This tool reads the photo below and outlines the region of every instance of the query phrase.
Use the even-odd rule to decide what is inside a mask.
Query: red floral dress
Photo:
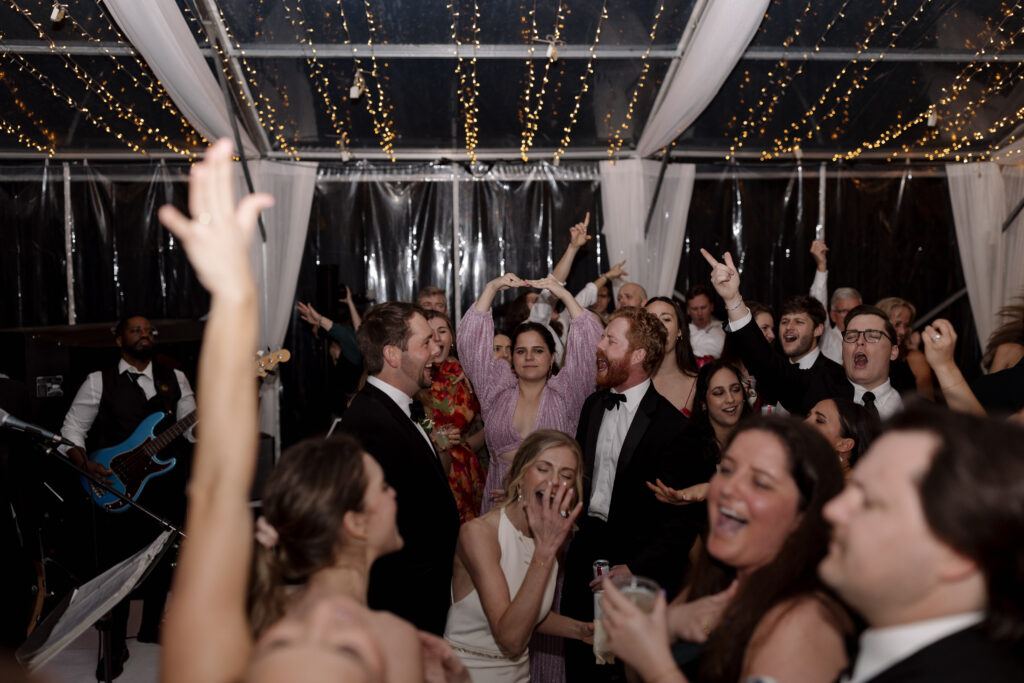
[[[448,426],[458,427],[460,434],[459,440],[451,443],[445,449],[451,460],[451,469],[447,480],[457,503],[461,522],[465,522],[479,515],[485,487],[486,474],[475,452],[465,442],[466,436],[480,427],[480,407],[469,381],[457,359],[450,357],[443,363],[434,368],[432,386],[430,390],[430,405],[434,430]]]

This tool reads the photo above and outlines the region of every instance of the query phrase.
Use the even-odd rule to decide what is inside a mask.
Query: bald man
[[[643,307],[648,299],[648,295],[643,287],[637,283],[627,282],[622,285],[619,289],[616,301],[616,307],[619,308],[632,306],[633,307]]]

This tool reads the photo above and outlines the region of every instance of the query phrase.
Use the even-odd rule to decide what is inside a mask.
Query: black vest
[[[161,423],[158,433],[175,422],[176,405],[181,396],[181,390],[174,371],[154,362],[152,367],[156,393],[153,398],[147,400],[141,388],[125,373],[118,373],[116,367],[103,370],[103,388],[97,416],[89,433],[87,445],[89,452],[119,444],[131,435],[143,419],[155,412],[170,413],[170,417]]]

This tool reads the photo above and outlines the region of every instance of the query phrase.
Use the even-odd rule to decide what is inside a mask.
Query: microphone
[[[6,410],[0,409],[0,427],[7,427],[15,430],[33,434],[53,442],[75,448],[76,444],[64,438],[59,434],[55,433],[33,424],[27,423],[12,416]]]

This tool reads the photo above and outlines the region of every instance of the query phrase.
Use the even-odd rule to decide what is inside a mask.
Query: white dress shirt
[[[985,613],[978,611],[965,613],[885,628],[868,628],[859,638],[859,652],[850,676],[843,679],[844,683],[860,683],[871,679],[926,647],[946,637],[975,625],[983,620]]]
[[[819,346],[826,357],[838,363],[842,364],[842,334],[837,326],[833,325],[830,318],[825,318],[824,331],[819,341]],[[816,271],[809,293],[811,297],[817,299],[824,307],[827,313],[830,311],[827,290],[827,272]]]
[[[430,447],[431,452],[437,455],[435,450],[434,445],[429,436],[423,428],[418,422],[412,420],[410,406],[414,398],[409,396],[403,391],[374,376],[369,376],[366,383],[375,387],[387,395],[413,423],[425,439]]]
[[[87,435],[97,417],[103,390],[103,371],[95,371],[86,377],[65,417],[61,432],[62,437],[84,448]],[[181,394],[177,403],[175,418],[178,422],[196,409],[195,396],[186,376],[180,370],[174,370]],[[129,371],[140,374],[136,381],[148,400],[156,396],[152,362],[141,372],[122,358],[119,362],[117,370],[119,374]],[[184,433],[188,441],[195,442],[194,426]],[[61,451],[66,452],[67,448],[62,446]]]
[[[726,335],[721,321],[712,318],[708,326],[702,329],[691,322],[689,326],[690,342],[693,353],[695,357],[710,356],[716,359],[721,356],[724,346]]]
[[[899,394],[892,386],[888,378],[884,383],[871,391],[875,397],[875,406],[881,419],[884,420],[892,416],[901,410],[903,406],[902,400]],[[863,396],[868,390],[858,384],[851,382],[854,388],[854,402],[864,406]]]
[[[626,397],[625,402],[610,410],[605,410],[598,434],[595,456],[592,490],[588,515],[607,521],[613,491],[618,460],[627,434],[640,403],[652,383],[649,379],[621,393]]]

